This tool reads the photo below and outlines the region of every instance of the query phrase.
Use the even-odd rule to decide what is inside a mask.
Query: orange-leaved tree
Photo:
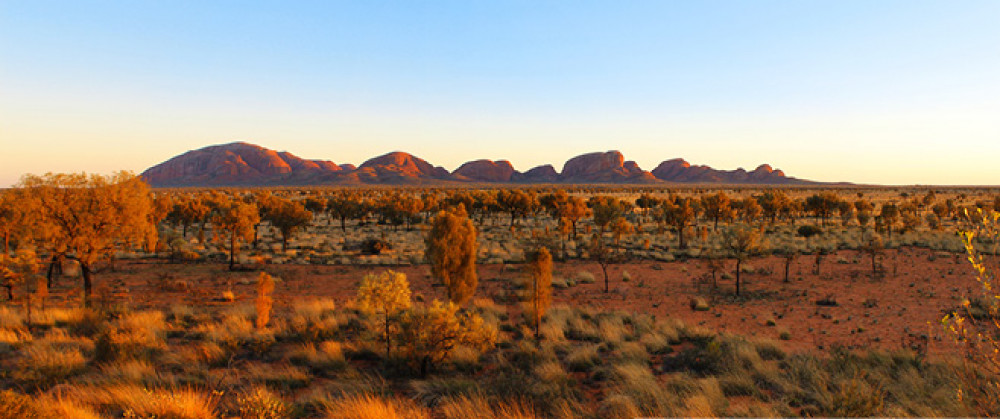
[[[551,302],[552,262],[552,256],[547,248],[542,247],[537,250],[529,253],[527,256],[529,273],[531,277],[530,304],[529,310],[535,331],[535,338],[539,338],[539,333],[540,323]]]
[[[266,215],[267,220],[279,230],[282,236],[282,251],[286,251],[288,239],[295,233],[308,225],[313,220],[313,213],[309,211],[299,202],[278,198],[272,204]]]
[[[235,256],[241,241],[252,241],[259,219],[259,213],[257,208],[254,204],[244,203],[238,200],[230,200],[217,203],[216,211],[212,219],[216,240],[221,241],[228,240],[230,255],[229,270],[235,269]]]
[[[27,220],[32,226],[37,242],[54,255],[60,255],[79,262],[83,279],[84,291],[84,303],[89,306],[95,265],[101,258],[111,255],[116,251],[135,248],[155,241],[157,233],[156,227],[152,222],[152,200],[149,186],[132,173],[123,171],[109,176],[80,174],[47,174],[42,176],[26,175],[16,187],[20,201],[24,207]]]
[[[425,255],[431,266],[432,275],[445,285],[449,301],[462,305],[473,296],[478,281],[475,263],[478,249],[477,234],[474,225],[467,215],[464,206],[459,206],[446,211],[440,211],[431,222],[431,228],[425,240],[426,249]]]
[[[429,307],[417,307],[404,311],[400,319],[397,341],[401,343],[402,355],[411,362],[411,366],[419,370],[421,376],[425,376],[430,368],[448,358],[455,347],[464,346],[484,351],[495,345],[498,333],[495,328],[485,323],[481,317],[468,311],[460,311],[459,306],[451,302],[443,303],[435,299]]]
[[[360,310],[376,315],[378,323],[377,327],[383,331],[382,337],[385,341],[387,357],[391,355],[391,334],[393,330],[393,322],[401,312],[411,307],[411,291],[405,274],[389,270],[379,274],[370,273],[364,276],[358,290],[356,302]]]

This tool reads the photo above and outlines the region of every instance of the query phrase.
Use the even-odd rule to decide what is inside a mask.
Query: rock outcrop
[[[505,160],[495,161],[483,159],[469,162],[463,164],[451,174],[456,180],[464,180],[482,182],[510,182],[516,171],[510,162]]]
[[[649,183],[656,182],[656,178],[651,174],[639,168],[634,161],[625,162],[623,155],[617,151],[610,151],[602,153],[589,153],[572,158],[565,163],[560,178],[561,182],[576,183]]]
[[[235,142],[187,152],[146,170],[141,176],[154,187],[205,186],[254,186],[350,184],[434,184],[472,182],[493,183],[559,183],[582,184],[590,183],[639,184],[662,182],[762,184],[801,184],[810,182],[788,177],[781,171],[764,164],[749,172],[743,169],[727,171],[693,165],[681,159],[665,160],[650,172],[643,170],[633,161],[626,161],[619,151],[589,153],[572,158],[565,163],[561,174],[551,165],[542,165],[521,173],[507,160],[475,160],[463,164],[452,173],[441,167],[404,152],[396,151],[373,158],[356,167],[351,164],[337,164],[328,160],[307,160],[285,151],[279,152],[243,142]]]

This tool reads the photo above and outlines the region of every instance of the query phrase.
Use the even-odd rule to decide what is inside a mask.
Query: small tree
[[[484,351],[496,344],[497,330],[485,324],[480,316],[467,312],[460,312],[459,306],[451,302],[443,303],[436,299],[428,308],[418,307],[405,311],[401,317],[396,341],[400,342],[404,356],[410,361],[411,366],[418,370],[422,378],[435,365],[445,360],[456,346],[463,345]]]
[[[29,249],[20,249],[12,256],[6,253],[0,254],[0,278],[3,282],[0,285],[7,289],[7,301],[13,301],[13,288],[22,283],[26,284],[30,283],[29,279],[38,272],[40,267],[37,256],[33,250]]]
[[[610,290],[608,268],[612,264],[618,262],[618,255],[609,249],[600,233],[594,233],[591,238],[590,244],[588,248],[589,258],[600,265],[603,273],[605,286],[604,292],[609,294]]]
[[[273,302],[271,295],[275,286],[273,278],[265,272],[261,272],[258,279],[257,286],[257,296],[255,302],[256,316],[255,323],[256,329],[265,329],[269,320]]]
[[[223,235],[228,235],[230,257],[229,266],[230,271],[235,269],[235,256],[242,241],[249,241],[253,239],[259,219],[259,213],[255,205],[234,201],[221,204],[212,220],[215,230],[216,240],[223,240]]]
[[[294,201],[284,200],[280,200],[273,204],[267,214],[267,218],[280,232],[282,236],[282,251],[287,251],[287,243],[289,238],[295,233],[308,225],[313,220],[313,213],[309,211],[300,203]]]
[[[379,323],[375,326],[383,331],[382,337],[385,341],[387,357],[391,356],[391,334],[393,330],[393,322],[402,311],[411,308],[411,291],[405,274],[388,270],[380,274],[369,273],[364,276],[358,290],[356,302],[360,310],[376,315]]]
[[[53,263],[63,258],[79,261],[83,280],[85,305],[89,307],[96,262],[113,256],[115,251],[135,248],[155,241],[157,234],[156,226],[152,222],[152,202],[149,186],[138,177],[128,172],[120,172],[110,176],[79,174],[47,174],[43,176],[25,175],[16,189],[18,199],[25,209],[26,222],[30,224],[36,240],[51,254]]]
[[[547,310],[551,300],[552,262],[552,258],[550,253],[547,248],[542,247],[537,250],[528,254],[529,273],[531,277],[532,288],[530,297],[532,321],[535,331],[535,338],[538,339],[541,320]]]
[[[976,279],[982,285],[984,305],[980,308],[985,311],[977,316],[972,313],[972,303],[966,298],[962,308],[944,317],[941,321],[946,333],[952,337],[954,342],[962,351],[964,364],[956,369],[960,384],[957,396],[971,416],[993,417],[1000,414],[1000,328],[1000,307],[997,303],[1000,298],[997,286],[997,280],[1000,269],[995,260],[989,261],[983,254],[997,254],[997,245],[1000,241],[1000,212],[978,210],[973,214],[966,214],[972,224],[961,233],[969,259],[976,273]]]
[[[877,259],[883,254],[884,248],[882,237],[878,235],[872,235],[862,248],[862,251],[868,255],[871,261],[872,275],[873,280],[878,278],[879,267],[877,264]]]
[[[446,286],[448,300],[460,305],[469,300],[474,293],[478,282],[475,263],[478,247],[476,230],[462,205],[449,211],[440,211],[431,222],[431,228],[425,240],[426,251],[425,255],[431,266],[432,275],[440,280]]]
[[[745,225],[734,225],[725,231],[722,236],[724,245],[730,256],[736,259],[735,278],[735,287],[736,295],[740,296],[741,272],[741,265],[744,260],[761,252],[763,248],[763,243],[760,231]]]

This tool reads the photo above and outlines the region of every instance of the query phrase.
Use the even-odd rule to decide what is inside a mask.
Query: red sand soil
[[[590,271],[597,282],[553,290],[554,303],[651,314],[659,318],[671,317],[722,332],[778,340],[780,330],[788,330],[790,337],[783,346],[796,352],[841,346],[854,349],[877,348],[892,350],[920,343],[922,335],[929,337],[928,354],[937,355],[953,350],[938,323],[945,313],[958,307],[961,298],[975,295],[981,289],[963,255],[940,253],[925,249],[907,248],[887,251],[884,261],[886,277],[872,281],[870,260],[855,251],[841,251],[825,256],[819,277],[813,273],[814,256],[799,256],[791,265],[790,283],[783,283],[784,259],[777,257],[757,258],[744,263],[756,269],[754,273],[741,275],[744,298],[733,297],[733,279],[719,279],[719,288],[713,293],[706,284],[697,292],[694,279],[708,273],[703,260],[669,262],[639,261],[609,266],[611,293],[604,293],[603,275],[599,265],[585,260],[554,264],[555,275],[573,279],[579,271]],[[217,301],[224,291],[232,289],[238,302],[254,299],[256,272],[229,272],[223,264],[183,264],[146,260],[118,262],[117,270],[99,273],[94,281],[112,300],[127,301],[134,309],[165,308],[179,303],[194,307],[225,306],[233,303]],[[301,299],[324,297],[343,304],[354,295],[358,281],[367,272],[394,269],[407,274],[415,294],[427,300],[444,298],[444,289],[432,285],[428,266],[375,267],[371,266],[267,265],[265,270],[282,279],[275,290],[275,301],[279,310]],[[510,280],[524,274],[516,265],[480,265],[477,297],[492,297],[500,304]],[[62,278],[53,292],[56,305],[65,305],[79,296],[79,280]],[[688,302],[699,295],[712,303],[710,311],[693,312]],[[839,305],[822,307],[815,302],[830,295]],[[723,268],[731,273],[736,262],[729,260]],[[629,271],[632,280],[622,282],[622,271]]]

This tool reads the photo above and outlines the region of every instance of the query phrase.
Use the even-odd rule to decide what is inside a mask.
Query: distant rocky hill
[[[397,151],[373,158],[356,167],[351,164],[337,164],[328,160],[306,160],[287,152],[279,152],[245,142],[236,142],[189,151],[144,171],[141,176],[154,187],[209,186],[249,186],[371,184],[436,184],[469,182],[484,183],[557,183],[580,184],[652,184],[669,182],[688,183],[755,184],[808,184],[814,182],[788,177],[781,171],[763,163],[751,172],[741,169],[725,171],[701,165],[693,166],[682,159],[665,160],[651,171],[642,170],[634,161],[626,161],[619,151],[589,153],[572,158],[564,164],[560,173],[551,165],[542,165],[523,172],[517,171],[509,161],[476,160],[465,163],[453,172],[404,152]]]

